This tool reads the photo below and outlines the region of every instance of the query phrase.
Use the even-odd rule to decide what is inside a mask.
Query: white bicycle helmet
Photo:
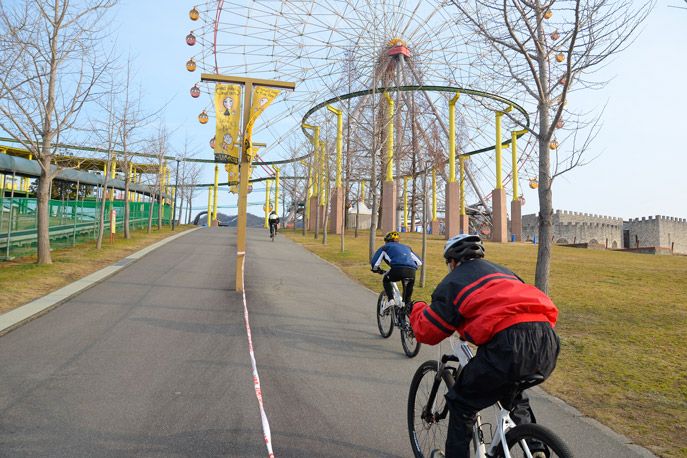
[[[447,262],[451,259],[454,259],[460,262],[471,259],[478,258],[483,258],[485,250],[482,242],[479,236],[466,234],[459,234],[446,241],[443,254]]]

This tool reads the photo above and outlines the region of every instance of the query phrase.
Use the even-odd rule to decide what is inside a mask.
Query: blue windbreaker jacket
[[[416,269],[423,264],[421,260],[415,255],[410,247],[397,242],[388,242],[377,250],[371,261],[372,270],[380,268],[382,261],[385,261],[391,268],[402,267],[406,267]]]

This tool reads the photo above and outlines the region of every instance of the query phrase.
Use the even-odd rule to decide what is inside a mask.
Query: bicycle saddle
[[[537,385],[543,382],[545,378],[539,374],[535,374],[522,379],[515,383],[516,388],[520,391],[523,391],[527,389]]]

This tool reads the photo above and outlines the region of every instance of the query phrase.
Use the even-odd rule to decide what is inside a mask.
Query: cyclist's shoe
[[[395,302],[394,299],[390,299],[392,300],[387,300],[386,302],[382,304],[382,307],[381,312],[383,313],[388,309],[395,306]]]
[[[430,458],[444,458],[445,456],[444,452],[442,450],[438,449],[434,449],[430,454]],[[533,458],[537,458],[539,457],[534,457],[533,455]]]

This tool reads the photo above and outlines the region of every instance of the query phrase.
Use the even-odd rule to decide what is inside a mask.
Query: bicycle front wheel
[[[378,297],[376,313],[377,319],[378,328],[380,333],[382,337],[387,338],[392,334],[393,328],[393,323],[392,319],[393,307],[386,307],[387,301],[386,293],[383,290]]]
[[[540,451],[543,445],[544,451],[548,458],[572,458],[573,455],[568,446],[553,432],[549,429],[541,425],[532,423],[519,425],[507,432],[506,439],[511,458],[524,458],[529,456],[536,451]],[[502,448],[499,448],[495,456],[501,458],[505,455]]]
[[[411,382],[408,400],[407,421],[411,445],[415,458],[428,458],[434,449],[444,450],[448,429],[448,408],[445,398],[448,388],[445,382],[441,379],[437,380],[438,361],[426,361],[417,370]]]
[[[417,355],[420,349],[421,345],[416,339],[414,333],[412,329],[408,315],[402,312],[402,318],[400,326],[401,340],[402,346],[405,353],[409,358],[411,358]]]

